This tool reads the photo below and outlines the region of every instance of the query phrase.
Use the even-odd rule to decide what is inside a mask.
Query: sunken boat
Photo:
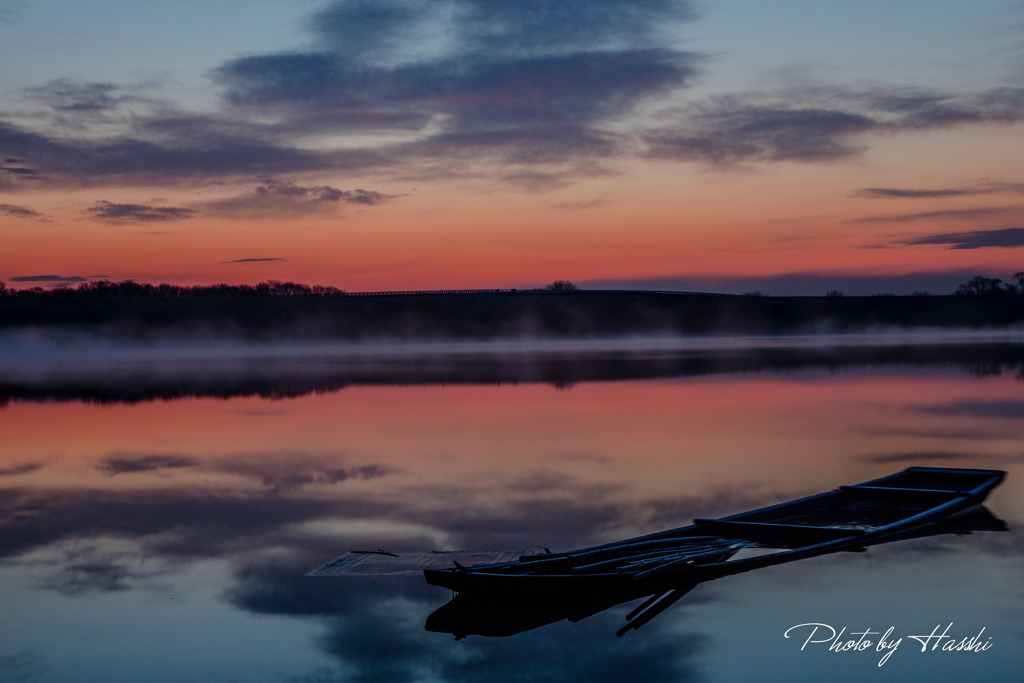
[[[875,544],[897,540],[938,521],[964,513],[982,504],[990,491],[1001,482],[1005,472],[992,470],[914,467],[897,474],[789,502],[717,519],[697,519],[689,526],[602,545],[565,552],[521,555],[516,561],[477,565],[425,569],[426,582],[459,592],[476,591],[533,592],[562,591],[566,589],[602,590],[637,583],[654,587],[662,581],[693,580],[699,582],[838,551],[858,551]],[[750,549],[754,553],[741,555],[740,551]]]
[[[982,506],[986,498],[1006,474],[999,470],[922,467],[913,467],[895,474],[792,501],[716,519],[695,519],[692,525],[605,544],[563,552],[502,553],[394,553],[386,551],[353,551],[307,574],[315,576],[364,573],[408,573],[421,570],[429,584],[453,590],[455,598],[428,618],[427,630],[464,634],[506,635],[564,618],[577,620],[626,601],[648,598],[627,616],[628,623],[618,634],[638,628],[703,582],[789,562],[843,551],[856,552],[878,544],[939,534],[1005,530],[1005,525]],[[529,607],[520,622],[510,618],[512,610],[525,605]],[[405,562],[408,571],[372,570]],[[487,614],[502,613],[502,619],[488,621]]]

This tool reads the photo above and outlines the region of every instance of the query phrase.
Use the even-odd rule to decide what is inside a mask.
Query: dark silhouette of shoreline
[[[254,295],[161,295],[155,287],[153,293],[117,295],[84,291],[0,296],[0,333],[26,329],[93,333],[102,336],[151,342],[207,336],[255,341],[296,340],[412,340],[577,339],[647,335],[778,335],[855,332],[920,328],[941,329],[998,329],[1024,324],[1024,296],[870,296],[780,297],[632,291],[525,291],[503,290],[357,295],[334,292]]]

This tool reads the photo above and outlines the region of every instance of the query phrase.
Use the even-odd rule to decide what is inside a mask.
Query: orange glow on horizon
[[[97,192],[87,189],[58,195],[39,192],[26,202],[48,218],[5,220],[5,252],[0,277],[13,287],[34,286],[10,278],[49,275],[178,284],[251,283],[272,279],[334,286],[350,291],[454,288],[531,287],[564,278],[579,282],[667,277],[745,277],[808,273],[880,275],[971,270],[1008,275],[1019,270],[1018,249],[954,249],[947,245],[915,246],[904,243],[929,234],[965,232],[972,224],[938,219],[909,220],[900,216],[956,211],[977,206],[977,197],[898,200],[861,198],[854,191],[878,185],[905,186],[897,159],[885,158],[886,173],[867,163],[823,166],[783,165],[767,173],[757,171],[708,173],[706,169],[666,163],[635,164],[623,175],[593,178],[547,192],[516,192],[495,185],[438,181],[418,188],[403,182],[380,188],[396,198],[377,207],[343,207],[335,213],[222,219],[199,210],[188,220],[119,224],[101,223],[87,216]],[[947,187],[964,183],[954,168],[931,168],[914,182],[922,186]],[[197,206],[187,194],[165,196],[150,200],[156,205]],[[903,140],[898,148],[906,152],[931,149],[920,141]],[[144,192],[104,193],[108,201],[125,201]],[[978,132],[973,137],[995,150],[995,137]],[[985,201],[1001,206],[1012,204],[1011,198],[994,195]],[[1003,151],[990,161],[999,168],[1008,152]]]

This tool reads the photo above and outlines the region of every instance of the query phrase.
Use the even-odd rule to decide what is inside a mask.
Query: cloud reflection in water
[[[361,367],[293,364],[282,374],[239,371],[218,390],[216,378],[182,390],[199,377],[155,373],[127,382],[52,378],[4,385],[8,403],[0,418],[0,567],[9,642],[0,645],[0,672],[54,680],[90,660],[85,676],[111,673],[82,652],[146,651],[165,668],[168,681],[185,669],[173,652],[190,650],[191,672],[236,671],[244,678],[257,665],[269,680],[709,680],[741,680],[770,656],[787,679],[874,673],[874,664],[803,661],[777,643],[786,620],[814,618],[813,605],[837,616],[911,620],[921,604],[953,584],[960,587],[949,618],[988,624],[1006,646],[977,660],[974,672],[1001,671],[1012,662],[1024,598],[1009,579],[1024,569],[1020,535],[907,542],[902,548],[813,561],[794,573],[772,572],[701,587],[635,637],[613,637],[627,607],[505,639],[472,638],[458,643],[423,630],[424,620],[448,595],[412,576],[353,582],[308,579],[301,574],[350,548],[520,549],[536,543],[559,549],[589,545],[785,500],[923,461],[1012,470],[991,508],[1015,526],[1024,516],[1016,490],[1022,430],[1018,419],[1020,350],[1000,346],[987,355],[983,350],[887,349],[872,355],[824,351],[748,355],[682,354],[493,360],[473,358],[419,367],[413,361]],[[908,657],[904,674],[932,671]],[[935,425],[955,418],[955,430],[937,436]],[[576,383],[571,391],[552,390],[554,379]],[[62,624],[66,629],[60,644],[46,635]],[[979,362],[997,372],[973,372]]]

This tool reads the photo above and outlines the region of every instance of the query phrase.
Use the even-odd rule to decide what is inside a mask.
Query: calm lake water
[[[1017,680],[1024,661],[1024,346],[1012,344],[797,346],[772,343],[761,349],[509,349],[501,356],[477,348],[455,352],[265,356],[136,358],[119,362],[8,364],[0,378],[0,681],[711,681]],[[631,603],[574,623],[564,621],[508,638],[453,637],[424,630],[425,617],[451,597],[416,576],[308,578],[303,573],[351,549],[568,549],[688,524],[692,518],[721,516],[889,474],[913,465],[994,468],[1009,474],[986,504],[1010,531],[940,536],[803,561],[704,584],[641,630],[616,638]],[[876,650],[836,653],[804,643],[806,629],[784,638],[787,629],[807,622],[890,634],[903,641],[881,668]],[[915,639],[950,626],[947,634],[991,643],[983,652],[923,651]]]

